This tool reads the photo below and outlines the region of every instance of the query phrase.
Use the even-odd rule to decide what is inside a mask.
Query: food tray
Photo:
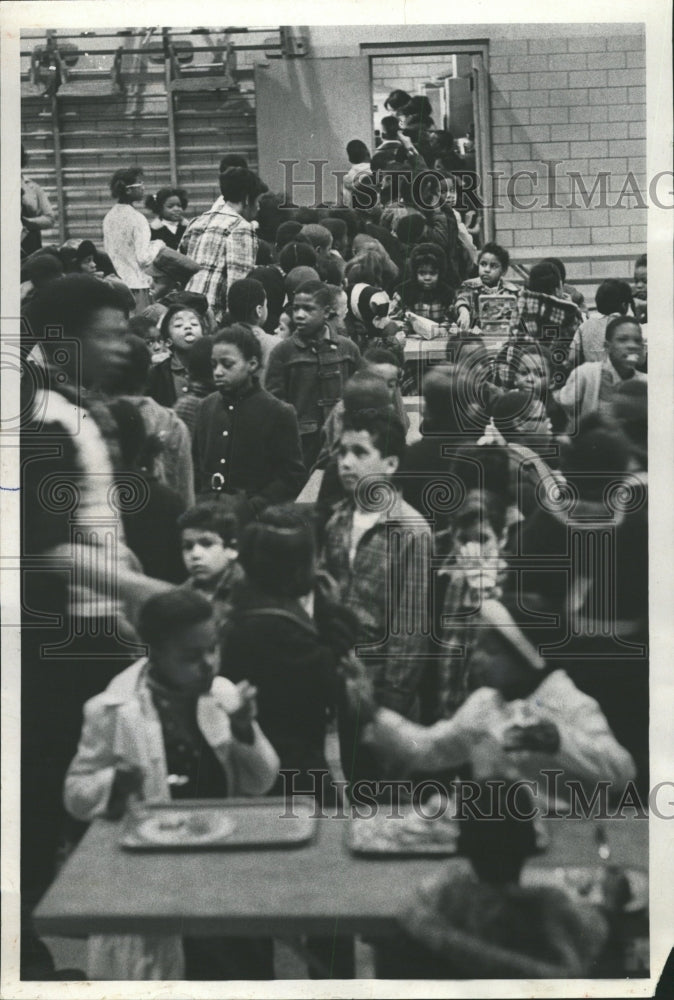
[[[142,851],[211,850],[289,848],[303,846],[313,838],[316,829],[314,800],[305,798],[294,799],[289,806],[283,798],[186,800],[163,803],[141,803],[132,807],[126,818],[120,844],[125,850]]]
[[[382,806],[380,812],[369,818],[352,816],[347,831],[347,846],[353,854],[371,857],[400,857],[451,856],[457,853],[458,828],[456,823],[444,817],[431,820],[425,819],[411,808],[400,807],[400,817],[392,816],[387,806]]]
[[[599,906],[604,902],[603,881],[607,871],[600,866],[590,867],[561,866],[554,868],[536,867],[532,865],[524,867],[521,878],[521,884],[526,887],[552,887],[574,892],[587,901]],[[633,868],[618,869],[627,879],[631,895],[622,908],[622,913],[637,913],[648,908],[649,891],[648,874],[646,870]]]

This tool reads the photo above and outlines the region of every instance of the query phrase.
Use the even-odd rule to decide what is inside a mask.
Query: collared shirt
[[[431,530],[424,517],[397,496],[389,509],[384,511],[360,536],[353,552],[354,505],[349,499],[339,504],[326,527],[322,564],[338,583],[342,603],[353,610],[360,623],[356,651],[372,675],[379,703],[412,717],[417,711],[417,692],[430,632],[428,600],[430,585]]]
[[[225,309],[227,291],[233,282],[246,277],[255,264],[259,240],[251,224],[229,206],[221,195],[209,210],[190,223],[180,244],[180,250],[196,261],[202,269],[191,278],[186,287],[190,291],[205,295],[218,320],[222,320]]]

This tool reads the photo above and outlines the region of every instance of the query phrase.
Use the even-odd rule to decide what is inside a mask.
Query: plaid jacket
[[[536,340],[544,340],[554,339],[568,344],[583,319],[582,313],[573,301],[522,288],[519,294],[518,306],[520,331]]]
[[[322,565],[338,583],[342,603],[353,610],[361,623],[356,650],[372,677],[378,702],[408,717],[414,717],[418,710],[417,691],[427,650],[430,631],[429,599],[432,543],[430,526],[422,516],[397,495],[389,511],[384,509],[379,519],[360,539],[352,566],[348,562],[354,509],[351,500],[340,502],[326,527]]]
[[[233,282],[246,277],[255,265],[258,243],[258,238],[254,229],[243,217],[226,206],[223,196],[216,200],[211,208],[189,224],[180,245],[180,250],[195,260],[202,269],[191,278],[186,287],[190,291],[204,294],[218,321],[222,321],[226,306],[227,291]]]

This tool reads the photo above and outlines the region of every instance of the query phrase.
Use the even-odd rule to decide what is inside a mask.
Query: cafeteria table
[[[121,823],[101,819],[94,821],[33,914],[37,931],[43,936],[85,936],[90,934],[179,933],[186,935],[268,935],[286,940],[303,935],[361,934],[372,937],[392,935],[396,929],[396,918],[422,879],[448,865],[466,864],[465,860],[450,858],[368,858],[351,854],[346,839],[350,820],[340,813],[317,818],[314,838],[304,846],[281,849],[139,852],[125,851],[119,844]],[[542,822],[551,842],[547,850],[529,861],[529,866],[600,866],[592,819],[548,818]],[[636,868],[648,867],[648,820],[627,817],[602,821],[612,850],[611,863]],[[277,823],[283,823],[281,806]]]

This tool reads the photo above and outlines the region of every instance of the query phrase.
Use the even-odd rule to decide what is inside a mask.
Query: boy
[[[183,587],[199,592],[212,603],[218,625],[224,624],[230,609],[230,601],[233,588],[243,579],[243,572],[237,560],[237,524],[235,516],[216,503],[197,505],[184,512],[177,521],[181,532],[181,545],[185,566],[189,576]]]
[[[271,354],[267,376],[267,390],[279,399],[292,403],[297,413],[305,465],[310,468],[317,457],[320,445],[320,430],[333,407],[342,396],[344,384],[360,365],[360,352],[353,342],[342,336],[332,334],[328,321],[332,305],[332,295],[326,285],[319,281],[308,281],[298,287],[293,300],[292,315],[294,326],[293,334],[275,347]]]
[[[384,409],[347,410],[338,453],[338,476],[347,498],[337,506],[326,527],[322,566],[336,579],[342,603],[354,611],[360,622],[357,650],[375,687],[377,703],[395,708],[410,719],[418,716],[418,687],[427,640],[427,601],[429,588],[431,532],[426,520],[402,499],[392,480],[405,450],[405,431],[391,406]]]
[[[576,422],[592,413],[598,412],[610,417],[611,403],[616,387],[628,380],[646,381],[647,376],[635,369],[644,359],[644,346],[640,324],[631,316],[616,316],[607,323],[605,336],[606,358],[602,361],[586,362],[572,371],[567,382],[555,395],[557,400],[566,410],[571,420]]]
[[[503,281],[503,276],[507,273],[510,261],[508,251],[496,243],[488,243],[480,250],[478,262],[478,277],[465,280],[458,290],[455,305],[458,326],[462,330],[468,330],[479,320],[479,300],[482,295],[517,295],[518,289],[514,286]]]
[[[276,779],[280,761],[256,722],[255,689],[245,681],[236,686],[219,675],[218,635],[211,605],[202,595],[183,589],[175,589],[146,601],[140,612],[139,632],[150,653],[116,676],[104,691],[86,703],[79,748],[65,778],[64,805],[77,820],[89,821],[98,816],[120,818],[130,798],[159,801],[265,794]],[[237,942],[236,949],[223,947],[222,938],[208,951],[198,939],[156,935],[150,936],[89,937],[88,976],[100,979],[250,978],[250,941]],[[247,949],[249,962],[248,975],[242,973]]]
[[[260,345],[251,330],[240,324],[221,331],[214,339],[212,355],[213,378],[217,390],[201,402],[196,417],[193,438],[193,454],[196,494],[209,495],[211,499],[228,495],[241,520],[248,520],[269,504],[293,500],[304,484],[307,475],[302,461],[297,419],[292,407],[276,399],[260,387],[257,377],[261,359]]]
[[[269,358],[273,349],[278,343],[278,339],[272,334],[266,332],[263,328],[268,316],[267,296],[262,282],[249,278],[234,281],[227,292],[227,309],[231,323],[238,323],[250,326],[261,347],[261,364],[258,373],[259,383],[264,387]]]

